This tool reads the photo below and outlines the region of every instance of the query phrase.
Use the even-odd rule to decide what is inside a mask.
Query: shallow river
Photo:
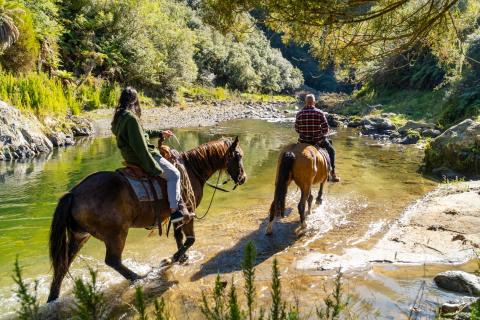
[[[308,234],[298,240],[293,231],[299,224],[296,210],[274,225],[274,234],[271,238],[264,235],[268,207],[272,199],[277,156],[281,147],[295,139],[291,123],[271,123],[258,120],[240,120],[227,122],[211,128],[202,128],[175,130],[181,144],[172,146],[184,150],[219,137],[239,135],[245,155],[245,165],[249,178],[247,183],[231,193],[217,193],[211,211],[205,220],[195,222],[197,241],[190,252],[190,263],[185,266],[174,266],[162,276],[155,272],[161,260],[175,251],[174,238],[149,237],[149,232],[142,229],[131,229],[123,257],[131,268],[140,273],[152,272],[144,282],[147,296],[164,294],[177,318],[197,318],[199,310],[195,307],[202,291],[211,287],[218,272],[228,281],[234,276],[239,282],[241,278],[239,266],[245,244],[253,240],[258,250],[257,267],[258,291],[261,301],[267,300],[272,257],[277,257],[282,273],[284,295],[291,301],[297,297],[303,310],[312,311],[324,295],[324,285],[329,285],[335,272],[318,264],[312,265],[304,257],[309,253],[341,254],[347,248],[369,249],[381,238],[392,223],[401,216],[404,208],[435,187],[435,183],[422,177],[417,171],[423,153],[414,146],[383,146],[370,139],[362,138],[349,129],[340,129],[333,138],[338,156],[338,171],[343,180],[338,184],[329,184],[325,189],[324,203],[308,219]],[[51,217],[57,201],[61,195],[87,175],[98,170],[113,170],[120,165],[121,160],[113,139],[108,137],[81,141],[77,146],[54,151],[47,161],[40,159],[26,162],[0,163],[0,314],[9,315],[16,306],[12,293],[14,287],[11,277],[14,260],[18,256],[27,280],[39,279],[39,300],[47,299],[50,276],[47,246],[47,239]],[[364,265],[360,268],[354,268],[347,263],[344,267],[346,293],[352,296],[350,311],[362,318],[402,319],[406,317],[423,281],[426,289],[421,315],[429,315],[435,303],[449,297],[434,288],[430,277],[443,266],[416,266]],[[132,302],[134,289],[116,273],[103,264],[104,248],[101,242],[91,238],[71,268],[72,277],[87,277],[86,265],[99,269],[100,284],[119,317],[129,318],[128,303]],[[61,309],[67,309],[71,304],[72,278],[67,278],[62,288]],[[294,208],[299,195],[295,187],[290,186],[289,205]],[[197,214],[203,214],[213,191],[206,188],[206,194]]]

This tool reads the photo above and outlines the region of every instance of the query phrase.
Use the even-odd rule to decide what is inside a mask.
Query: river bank
[[[183,106],[146,108],[142,110],[142,121],[145,129],[150,130],[158,130],[175,128],[200,127],[212,126],[225,121],[239,119],[251,119],[280,120],[292,113],[288,109],[292,109],[292,103],[286,102],[263,102],[241,101],[226,101],[209,102],[188,102]],[[112,109],[100,109],[85,114],[84,116],[92,121],[96,136],[100,136],[111,135],[110,123],[114,112]]]
[[[388,228],[384,236],[373,246],[367,250],[346,248],[340,255],[325,255],[316,253],[307,256],[297,264],[302,269],[317,266],[323,270],[333,269],[341,266],[352,269],[359,268],[367,268],[373,264],[408,264],[412,265],[429,264],[447,264],[460,265],[476,257],[476,253],[480,248],[480,181],[447,183],[428,193],[407,207],[401,216]]]

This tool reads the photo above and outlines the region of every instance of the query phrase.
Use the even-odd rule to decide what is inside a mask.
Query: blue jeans
[[[161,177],[166,180],[167,184],[167,191],[169,204],[170,208],[177,211],[179,207],[179,203],[181,199],[181,187],[180,182],[181,184],[180,177],[181,179],[180,173],[174,165],[164,158],[159,156],[154,156],[155,161],[156,160],[163,171]]]

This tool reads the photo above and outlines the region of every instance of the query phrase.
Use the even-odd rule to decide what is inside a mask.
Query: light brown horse
[[[279,157],[274,198],[270,208],[269,217],[269,222],[266,231],[266,235],[271,235],[273,223],[275,216],[284,216],[286,196],[289,184],[294,181],[301,191],[301,198],[298,207],[301,224],[296,233],[300,233],[306,228],[305,217],[305,208],[308,203],[308,214],[311,214],[313,197],[311,191],[313,185],[320,184],[320,189],[316,201],[317,204],[321,204],[322,200],[323,186],[329,175],[329,161],[327,152],[320,151],[314,146],[302,143],[298,143],[289,145],[282,150]]]
[[[91,235],[104,242],[106,247],[105,263],[117,271],[128,280],[133,281],[142,277],[122,264],[122,255],[129,228],[143,228],[151,226],[155,223],[156,218],[150,203],[139,202],[126,181],[118,172],[97,172],[87,177],[62,197],[58,204],[51,224],[50,237],[50,257],[54,272],[48,302],[52,301],[58,298],[63,279],[76,255]],[[180,158],[183,162],[190,179],[195,198],[195,203],[199,204],[203,195],[203,188],[207,180],[218,170],[226,170],[237,186],[242,184],[247,180],[242,161],[243,153],[239,145],[237,137],[234,141],[227,139],[209,142],[189,151],[180,154]],[[177,244],[178,250],[172,257],[172,262],[187,260],[186,251],[193,245],[195,238],[193,220],[181,228],[174,228],[174,234]],[[161,213],[162,221],[170,216],[170,211],[167,199],[164,198]],[[183,233],[187,238],[183,243]]]

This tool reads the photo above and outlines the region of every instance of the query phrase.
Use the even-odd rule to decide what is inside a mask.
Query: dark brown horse
[[[122,255],[129,228],[143,228],[151,226],[155,223],[156,218],[150,204],[139,202],[122,176],[115,172],[98,172],[89,176],[78,184],[61,198],[55,211],[50,230],[50,257],[54,272],[48,302],[52,301],[58,298],[63,279],[76,255],[91,235],[104,242],[106,247],[105,263],[117,271],[128,280],[133,281],[142,277],[122,264]],[[237,185],[243,184],[246,180],[242,159],[243,153],[239,145],[237,137],[234,141],[227,139],[209,142],[189,151],[180,154],[191,182],[196,204],[200,204],[203,194],[203,188],[207,180],[218,170],[225,170]],[[175,228],[174,234],[177,244],[178,250],[172,257],[172,263],[187,259],[185,252],[193,245],[195,238],[193,220],[181,228]],[[162,221],[169,218],[170,210],[165,198],[161,212]],[[187,238],[183,243],[183,233]]]

